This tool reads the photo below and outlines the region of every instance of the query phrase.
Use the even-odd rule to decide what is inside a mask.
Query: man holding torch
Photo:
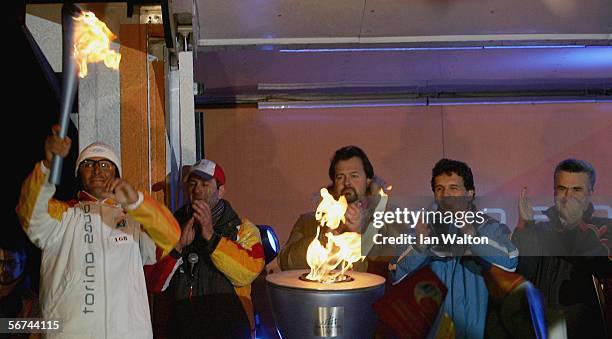
[[[169,210],[147,195],[136,191],[132,185],[121,178],[121,164],[118,157],[108,145],[98,142],[94,143],[83,149],[78,158],[75,173],[81,180],[82,188],[75,201],[65,202],[53,199],[56,187],[48,181],[50,164],[54,156],[66,157],[70,149],[71,139],[58,137],[59,126],[54,126],[52,135],[48,136],[45,142],[45,158],[38,163],[22,185],[20,199],[16,210],[23,228],[32,242],[42,250],[40,299],[43,318],[59,320],[62,327],[61,338],[92,337],[135,338],[152,338],[152,332],[143,265],[155,263],[157,247],[165,255],[175,246],[180,236],[180,228]]]

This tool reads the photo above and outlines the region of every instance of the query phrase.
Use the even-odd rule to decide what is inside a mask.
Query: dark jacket
[[[168,328],[171,338],[175,333],[178,338],[250,338],[253,325],[253,309],[250,294],[250,284],[259,274],[264,266],[263,248],[257,227],[246,219],[241,220],[227,201],[223,200],[212,210],[214,232],[212,238],[208,241],[202,238],[200,230],[196,227],[194,241],[182,249],[182,254],[172,250],[168,259],[161,262],[152,269],[147,277],[150,291],[157,292],[164,289],[163,284],[172,276],[167,289],[173,298],[173,310]],[[187,205],[175,212],[175,217],[183,227],[193,214]],[[197,253],[198,261],[192,265],[189,261],[189,256]]]
[[[214,230],[213,236],[209,242],[202,238],[200,230],[196,228],[195,236],[193,242],[182,250],[183,263],[179,268],[177,273],[172,278],[171,285],[174,292],[175,300],[183,300],[189,298],[190,287],[193,287],[191,297],[195,297],[212,294],[234,294],[234,288],[230,281],[223,273],[218,270],[212,262],[210,255],[216,247],[222,236],[235,241],[241,221],[239,217],[232,208],[229,202],[224,202],[225,207],[217,218],[213,218]],[[175,217],[180,225],[184,225],[193,214],[189,211],[188,204],[175,212]],[[193,267],[193,279],[191,279],[191,265],[187,257],[192,253],[198,254],[198,261]]]
[[[542,293],[546,305],[550,308],[563,310],[566,319],[569,338],[585,337],[599,338],[604,336],[604,325],[596,292],[593,277],[610,277],[612,272],[612,263],[608,257],[608,249],[602,240],[610,237],[612,226],[612,219],[592,217],[592,207],[585,213],[584,224],[570,230],[564,230],[556,208],[551,206],[545,213],[550,221],[534,223],[532,220],[523,227],[518,227],[514,232],[512,239],[519,250],[520,256],[517,272],[533,283]],[[596,232],[606,225],[608,228],[607,234],[600,236]]]

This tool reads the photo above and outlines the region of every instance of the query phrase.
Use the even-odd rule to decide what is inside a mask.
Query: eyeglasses
[[[99,168],[104,171],[110,171],[114,169],[114,165],[111,161],[107,160],[95,160],[88,159],[84,160],[80,163],[79,168],[87,170],[93,170],[96,164],[98,164]]]

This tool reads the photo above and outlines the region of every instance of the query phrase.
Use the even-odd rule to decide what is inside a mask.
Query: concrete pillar
[[[179,87],[180,93],[179,97],[180,117],[180,126],[181,166],[192,165],[196,160],[195,113],[193,87],[193,55],[191,51],[179,52]]]
[[[169,199],[168,203],[168,207],[173,211],[177,209],[182,205],[181,182],[181,164],[182,158],[180,128],[180,72],[177,70],[168,70],[167,74],[166,91],[167,104],[166,111],[167,149],[166,156],[166,162]]]
[[[108,143],[119,155],[121,148],[120,76],[119,71],[110,69],[102,64],[90,64],[88,68],[89,74],[84,79],[79,79],[78,98],[78,111],[79,151],[93,142],[100,141]]]

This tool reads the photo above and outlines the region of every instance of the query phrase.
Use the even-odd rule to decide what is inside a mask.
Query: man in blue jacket
[[[410,246],[396,259],[396,264],[390,266],[392,278],[395,284],[412,273],[427,265],[431,268],[447,287],[448,291],[441,309],[450,316],[454,323],[457,338],[483,338],[487,314],[488,292],[482,273],[494,266],[507,271],[514,271],[518,261],[518,249],[509,241],[510,231],[507,226],[476,210],[474,203],[475,189],[472,172],[468,165],[462,162],[448,159],[440,159],[432,170],[431,186],[439,214],[445,218],[435,218],[428,223],[418,223],[415,228],[417,238],[426,240]],[[453,220],[450,224],[446,216],[453,214]],[[439,243],[435,244],[436,238]]]

